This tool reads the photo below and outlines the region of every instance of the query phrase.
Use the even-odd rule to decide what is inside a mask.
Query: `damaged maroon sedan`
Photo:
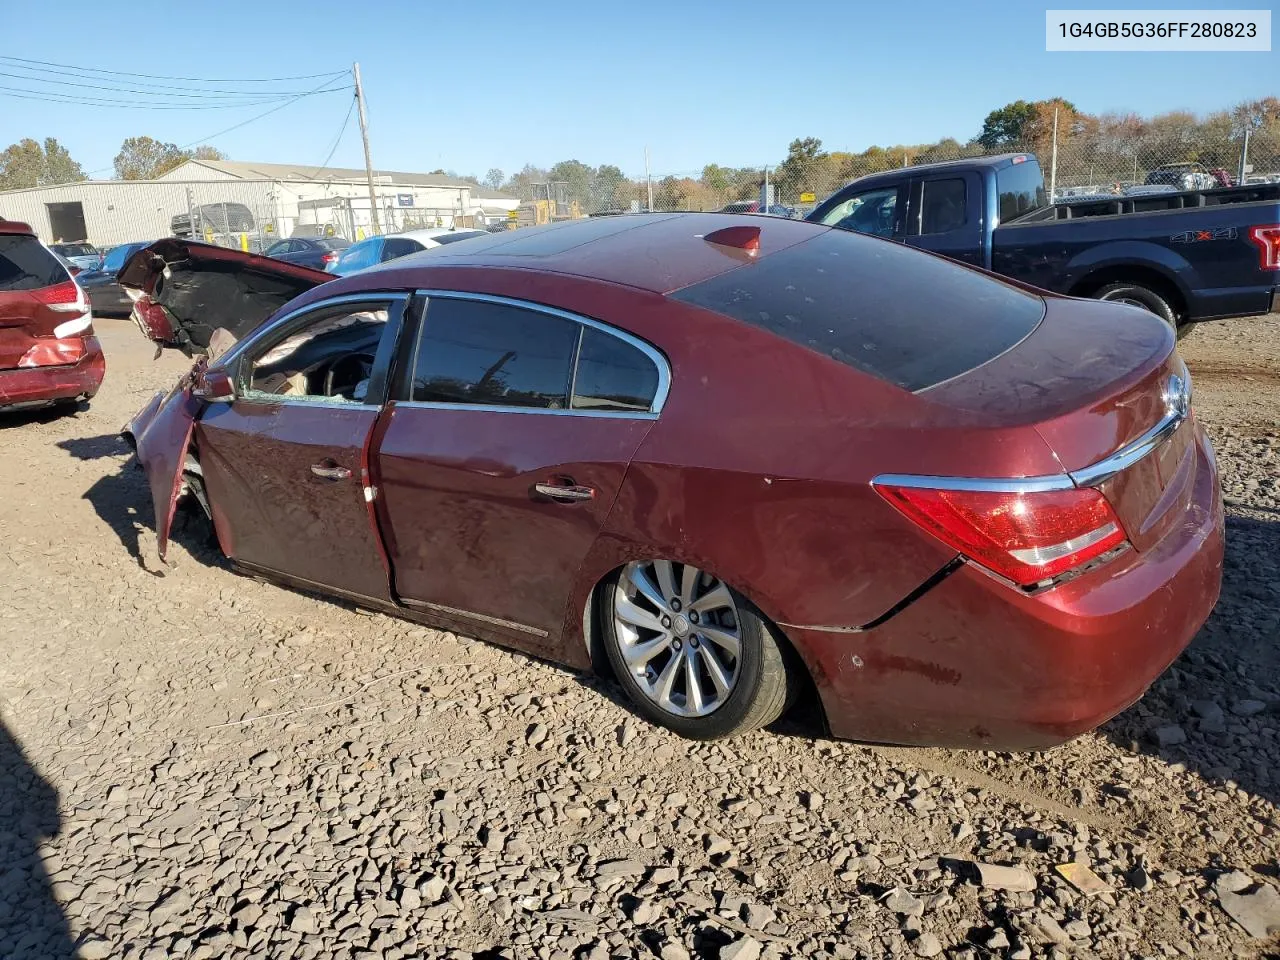
[[[1048,747],[1090,729],[1131,704],[1183,649],[1215,605],[1222,575],[1223,517],[1213,452],[1190,407],[1191,385],[1166,324],[1134,307],[1048,295],[890,242],[806,223],[677,213],[580,221],[474,239],[339,279],[195,243],[169,240],[134,258],[122,282],[140,289],[138,321],[160,342],[214,355],[126,427],[150,480],[163,552],[177,498],[188,489],[210,515],[222,551],[246,571],[587,669],[610,669],[643,715],[690,738],[719,738],[770,723],[797,697],[816,694],[833,735],[873,741],[1007,749]]]

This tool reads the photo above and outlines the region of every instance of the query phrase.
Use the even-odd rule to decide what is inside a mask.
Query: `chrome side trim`
[[[658,375],[658,385],[648,413],[631,412],[633,416],[653,418],[660,414],[669,394],[671,379],[670,367],[666,357],[654,346],[634,335],[598,320],[535,302],[497,295],[448,290],[420,289],[416,293],[428,299],[428,317],[430,300],[434,298],[471,300],[505,305],[551,315],[592,328],[623,341],[645,354],[655,365]],[[522,409],[517,412],[601,413],[599,411],[554,411]],[[501,412],[516,412],[515,408],[498,406]],[[450,408],[465,406],[461,404],[445,404]],[[610,417],[620,415],[606,412]]]
[[[236,343],[210,367],[221,369],[226,369],[239,360],[242,354],[264,338],[268,337],[280,327],[307,313],[346,303],[377,301],[391,303],[398,301],[407,301],[410,295],[403,291],[373,291],[341,295],[311,303],[281,315],[253,331],[243,339]]]
[[[284,406],[310,408],[361,410],[378,411],[382,409],[379,405],[335,400],[328,397],[316,397],[312,399],[302,399],[298,397],[253,392],[236,395],[234,401],[269,406]]]
[[[1156,424],[1142,435],[1109,456],[1089,466],[1065,474],[1022,478],[978,478],[885,474],[877,476],[870,482],[874,486],[879,485],[934,489],[1010,493],[1031,493],[1097,486],[1138,462],[1164,443],[1188,417],[1178,410],[1171,410]]]
[[[1144,458],[1168,439],[1186,419],[1186,414],[1177,409],[1171,409],[1159,422],[1142,435],[1111,455],[1089,466],[1070,473],[1071,478],[1080,487],[1099,485]]]
[[[892,486],[933,489],[1007,493],[1019,494],[1072,489],[1075,485],[1068,474],[1018,478],[983,478],[949,477],[891,474],[881,474],[871,481],[872,486]]]
[[[515,622],[483,614],[451,607],[445,605],[402,597],[401,601],[404,605],[414,608],[427,609],[454,616],[486,623],[519,631],[535,636],[544,638],[549,635],[547,631]]]
[[[560,409],[506,406],[489,404],[474,404],[431,401],[397,401],[391,405],[395,408],[410,408],[514,414],[528,414],[596,418],[640,420],[656,420],[659,414],[652,412]]]

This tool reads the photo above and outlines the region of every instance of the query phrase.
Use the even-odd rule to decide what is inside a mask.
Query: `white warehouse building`
[[[0,192],[0,218],[26,221],[45,242],[85,240],[103,246],[187,233],[193,214],[208,240],[260,248],[281,237],[334,234],[354,239],[373,233],[368,183],[365,170],[190,159],[154,181],[100,180]],[[374,183],[380,231],[393,232],[421,227],[484,226],[506,221],[519,204],[519,199],[457,178],[441,175],[378,171]]]

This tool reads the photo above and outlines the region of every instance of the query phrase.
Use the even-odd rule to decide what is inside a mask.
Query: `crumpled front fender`
[[[192,388],[204,366],[200,362],[174,386],[168,394],[157,394],[122,429],[122,434],[133,446],[149,483],[153,502],[158,553],[163,562],[166,557],[169,535],[178,497],[181,490],[183,469],[195,422],[202,407],[202,401],[192,394]]]

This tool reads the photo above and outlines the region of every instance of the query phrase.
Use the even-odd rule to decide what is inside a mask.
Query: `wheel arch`
[[[603,646],[603,630],[602,617],[606,615],[605,588],[628,563],[640,559],[668,559],[678,563],[690,563],[732,587],[762,620],[782,648],[789,666],[797,670],[803,698],[815,703],[823,730],[829,730],[823,701],[818,693],[813,666],[778,621],[757,603],[750,592],[739,587],[732,576],[725,575],[712,563],[704,559],[656,549],[652,550],[630,550],[605,569],[594,568],[585,578],[585,590],[576,611],[568,615],[574,621],[573,630],[566,629],[564,636],[566,660],[570,645],[576,648],[580,664],[597,676],[616,682],[616,677]]]
[[[1125,282],[1145,287],[1158,294],[1170,304],[1179,322],[1184,322],[1189,315],[1189,305],[1187,297],[1182,287],[1173,275],[1154,265],[1126,263],[1101,266],[1081,277],[1067,292],[1072,296],[1091,297],[1099,290],[1112,283]]]

